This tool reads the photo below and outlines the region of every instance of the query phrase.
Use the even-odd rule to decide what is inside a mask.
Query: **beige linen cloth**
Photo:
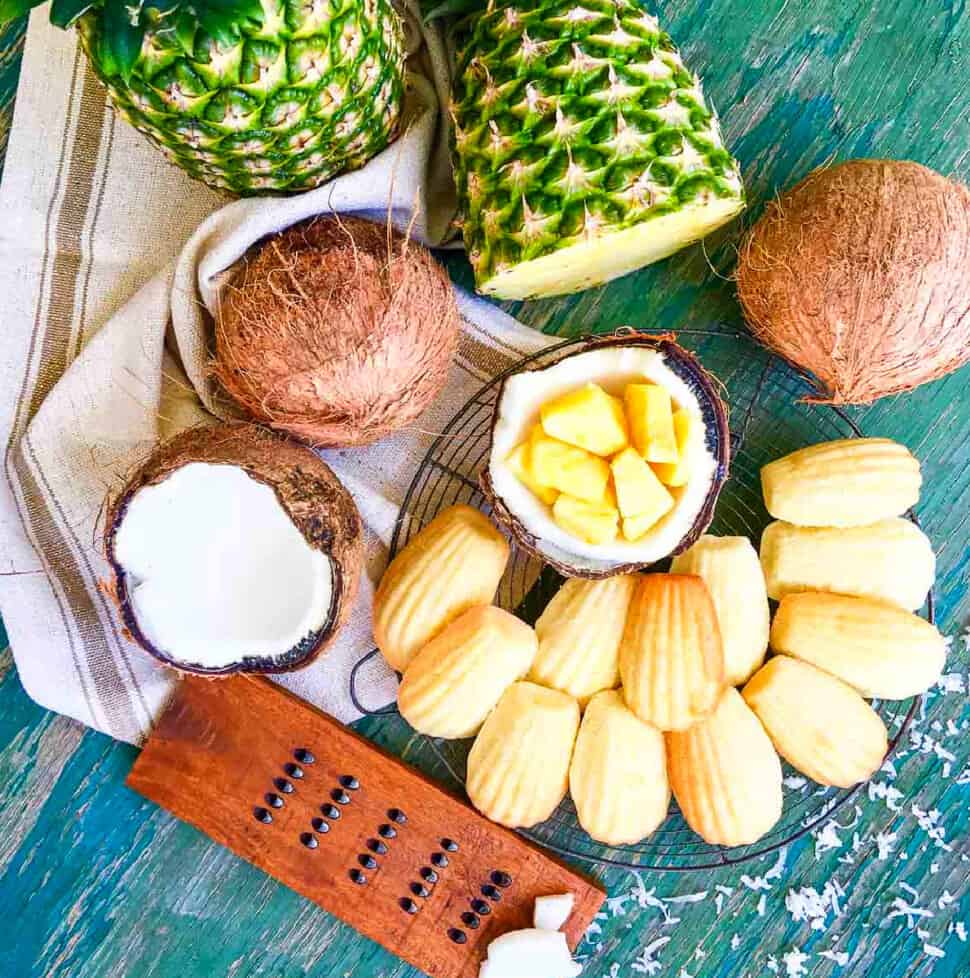
[[[49,27],[46,6],[32,16],[0,198],[0,314],[2,318],[0,421],[6,433],[5,476],[0,493],[0,606],[22,683],[37,702],[129,743],[142,740],[173,687],[174,676],[125,639],[114,606],[100,584],[108,577],[98,538],[104,496],[157,439],[219,412],[205,370],[213,309],[224,274],[254,242],[303,218],[329,211],[360,213],[406,227],[415,216],[413,232],[422,241],[436,245],[446,238],[453,213],[451,180],[440,107],[448,92],[447,60],[439,37],[409,21],[409,91],[405,130],[396,143],[362,169],[297,198],[230,201],[184,176],[106,106],[105,96],[70,34]],[[367,449],[322,453],[356,499],[368,530],[367,569],[353,618],[328,656],[280,682],[345,722],[359,716],[349,697],[349,669],[371,646],[371,601],[403,497],[434,436],[484,382],[549,341],[488,304],[462,293],[463,335],[445,393],[414,427]],[[393,699],[396,681],[379,659],[359,687],[363,701],[376,707]]]

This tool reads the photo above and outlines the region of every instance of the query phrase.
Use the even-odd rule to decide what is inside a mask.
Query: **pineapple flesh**
[[[120,115],[156,144],[170,160],[204,183],[242,195],[308,190],[344,171],[358,168],[386,146],[396,134],[403,95],[404,37],[399,17],[386,0],[261,0],[262,18],[221,7],[196,19],[191,6],[166,4],[166,14],[147,2],[142,14],[140,51],[124,72],[118,70],[108,32],[113,29],[99,6],[88,11],[77,22],[83,47]]]
[[[479,291],[499,298],[518,299],[564,294],[592,287],[669,255],[728,221],[745,206],[738,166],[724,146],[716,117],[703,96],[698,78],[687,69],[668,35],[661,31],[655,18],[630,0],[540,0],[530,3],[489,0],[486,11],[463,20],[456,33],[458,56],[453,108],[456,169],[465,242]]]

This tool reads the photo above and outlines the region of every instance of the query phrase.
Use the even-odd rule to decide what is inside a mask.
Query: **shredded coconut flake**
[[[694,893],[675,896],[666,898],[667,902],[676,904],[681,903],[695,903],[703,901],[709,895],[707,890]]]
[[[897,834],[893,832],[881,832],[876,835],[875,840],[877,848],[877,858],[880,860],[886,860],[894,851]]]
[[[916,818],[920,828],[925,832],[938,848],[948,852],[952,851],[952,846],[945,841],[945,828],[940,824],[941,812],[937,809],[925,811],[918,805],[914,803],[911,807],[912,813]]]
[[[965,693],[967,690],[967,684],[962,673],[955,672],[942,674],[935,687],[943,694],[946,695],[950,693]]]
[[[834,820],[828,820],[821,829],[813,833],[815,840],[815,855],[817,859],[824,852],[840,848],[843,845],[842,840],[838,833],[839,827],[838,823]]]
[[[791,951],[783,955],[781,960],[786,969],[786,978],[799,978],[808,974],[804,966],[808,959],[808,955],[804,954],[798,947],[794,947]]]
[[[940,909],[944,909],[948,906],[954,903],[956,898],[947,890],[944,890],[937,902],[938,908]]]
[[[827,928],[827,918],[830,911],[836,919],[841,913],[839,899],[844,895],[844,891],[836,879],[826,881],[821,893],[812,887],[805,887],[789,890],[785,898],[785,906],[795,922],[809,921],[812,929],[824,932]]]
[[[818,952],[819,956],[832,961],[840,966],[845,966],[849,960],[850,956],[847,952],[830,949]]]
[[[884,924],[900,916],[906,917],[907,926],[911,929],[916,929],[917,921],[922,918],[931,918],[935,916],[933,911],[909,903],[900,897],[896,897],[892,903],[893,909],[884,917]]]
[[[884,782],[870,781],[868,785],[868,796],[870,800],[874,800],[881,799],[885,802],[887,809],[893,812],[899,812],[901,808],[900,802],[903,800],[903,793],[893,786]]]
[[[655,958],[660,950],[670,941],[670,937],[662,937],[655,940],[643,948],[631,965],[633,971],[651,976],[657,975],[662,970],[662,964]]]

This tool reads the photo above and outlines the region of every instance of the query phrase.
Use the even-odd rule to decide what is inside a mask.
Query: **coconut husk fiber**
[[[749,326],[757,338],[794,365],[813,374],[819,389],[818,401],[839,404],[867,403],[886,395],[906,391],[955,370],[970,359],[970,190],[917,163],[886,160],[856,160],[817,170],[771,203],[743,242],[737,273],[738,294]]]
[[[319,447],[366,445],[408,425],[435,399],[445,382],[456,346],[460,320],[455,295],[445,272],[426,249],[389,227],[355,218],[324,217],[299,224],[262,242],[245,261],[225,292],[216,321],[216,356],[210,368],[226,393],[251,418]]]

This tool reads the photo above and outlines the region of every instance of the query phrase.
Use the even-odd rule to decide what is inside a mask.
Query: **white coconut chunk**
[[[552,518],[551,508],[538,499],[518,478],[507,463],[509,455],[539,421],[541,406],[592,381],[611,394],[621,397],[627,384],[647,381],[666,388],[678,408],[687,410],[702,419],[702,408],[692,388],[666,364],[665,354],[644,346],[612,346],[566,357],[548,368],[516,374],[507,380],[498,407],[488,468],[495,494],[536,539],[538,548],[553,559],[575,565],[577,556],[621,564],[654,562],[670,554],[694,524],[703,507],[717,470],[717,461],[705,444],[701,444],[703,425],[698,425],[698,442],[692,450],[693,462],[686,485],[670,489],[676,504],[643,538],[632,542],[619,538],[606,544],[589,544],[560,527]]]
[[[486,959],[481,966],[478,978],[577,978],[583,968],[573,961],[565,936],[562,932],[532,928],[508,932],[493,940],[488,946]]]
[[[287,515],[272,489],[234,465],[190,463],[174,471],[161,482],[138,489],[130,502],[115,537],[115,557],[124,572],[133,613],[148,642],[177,662],[214,669],[255,657],[273,659],[284,655],[327,622],[331,607],[334,569],[329,557],[310,546]]]
[[[541,896],[535,898],[533,921],[536,928],[544,930],[557,931],[563,926],[568,919],[572,911],[574,903],[574,894],[569,893]]]

